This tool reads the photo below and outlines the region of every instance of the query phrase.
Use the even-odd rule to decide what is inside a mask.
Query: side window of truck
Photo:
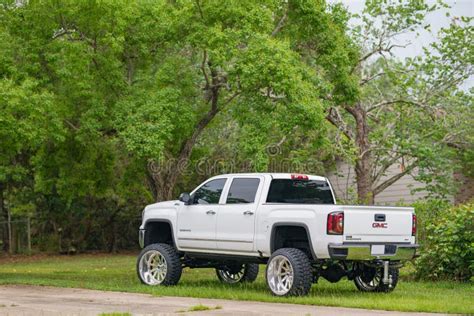
[[[256,193],[261,179],[255,178],[234,178],[230,187],[229,192],[227,196],[226,204],[254,203],[255,199]]]
[[[199,188],[194,194],[193,200],[193,204],[218,204],[222,192],[226,181],[226,179],[217,179],[208,182]]]

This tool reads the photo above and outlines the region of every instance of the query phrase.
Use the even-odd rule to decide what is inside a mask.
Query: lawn
[[[63,287],[76,287],[101,290],[147,293],[157,296],[181,296],[274,302],[376,309],[406,311],[438,312],[468,314],[474,314],[474,287],[472,283],[438,282],[418,282],[401,280],[395,291],[389,294],[379,293],[360,293],[351,281],[344,281],[334,284],[321,280],[313,286],[309,296],[303,297],[280,298],[272,296],[267,289],[264,279],[262,265],[258,280],[251,284],[226,285],[219,283],[213,269],[185,269],[179,285],[174,287],[151,287],[140,284],[136,276],[134,255],[80,255],[76,256],[15,257],[0,260],[0,284],[20,284],[45,285]]]

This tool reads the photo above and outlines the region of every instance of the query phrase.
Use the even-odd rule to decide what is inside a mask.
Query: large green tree
[[[246,134],[237,140],[248,156],[257,155],[260,166],[268,163],[261,150],[274,129],[278,131],[278,139],[295,134],[302,138],[306,128],[316,128],[315,140],[323,138],[324,104],[320,97],[331,91],[338,100],[351,99],[356,90],[348,73],[356,55],[345,33],[346,13],[340,6],[328,6],[324,1],[260,1],[157,1],[116,2],[112,1],[3,1],[0,10],[2,105],[7,123],[2,130],[2,183],[12,183],[15,163],[25,175],[17,186],[26,192],[19,195],[6,184],[4,209],[22,211],[29,202],[40,232],[54,243],[61,240],[59,247],[116,247],[117,225],[126,225],[139,217],[139,209],[149,201],[173,198],[176,187],[203,132],[211,127],[218,136],[225,120],[235,121]],[[15,130],[14,126],[23,122],[30,130]]]
[[[125,74],[126,64],[123,53],[127,44],[124,40],[135,20],[138,4],[85,2],[35,2],[14,3],[7,1],[0,8],[2,38],[1,55],[4,60],[1,71],[2,85],[2,119],[6,121],[2,135],[2,149],[5,153],[2,165],[5,175],[1,180],[16,179],[11,174],[18,174],[20,170],[25,176],[18,186],[30,194],[21,202],[18,192],[12,192],[12,186],[8,186],[4,196],[10,213],[21,209],[21,204],[33,204],[34,222],[45,237],[55,236],[63,241],[65,247],[82,248],[91,245],[114,248],[119,232],[115,224],[120,220],[126,223],[138,217],[138,210],[150,197],[144,186],[144,173],[139,161],[125,154],[117,139],[112,114],[127,85]]]
[[[270,129],[277,129],[285,134],[291,134],[295,126],[314,128],[322,125],[324,106],[321,96],[330,91],[334,91],[334,99],[347,100],[353,97],[355,88],[348,73],[355,54],[345,33],[346,15],[340,6],[330,7],[323,2],[303,1],[184,1],[175,3],[162,3],[153,11],[156,20],[160,22],[153,34],[155,59],[151,61],[152,67],[140,68],[141,58],[137,54],[131,62],[134,73],[130,81],[130,95],[121,102],[122,112],[118,116],[120,134],[131,151],[149,161],[150,184],[157,200],[173,198],[176,184],[189,162],[193,150],[201,134],[221,115],[238,121],[255,132],[248,134],[243,147],[262,148],[262,136],[268,135]]]
[[[354,41],[360,44],[361,56],[352,72],[358,75],[360,91],[358,99],[352,103],[335,103],[329,109],[327,118],[344,137],[339,145],[347,154],[355,168],[358,199],[362,202],[373,203],[375,196],[407,174],[413,174],[420,180],[424,181],[430,191],[446,194],[452,174],[456,153],[453,149],[468,146],[466,138],[472,128],[464,123],[467,117],[472,117],[472,95],[462,87],[473,74],[473,29],[468,18],[453,19],[451,25],[438,33],[438,41],[426,48],[422,56],[399,61],[394,54],[394,50],[405,48],[409,43],[400,43],[399,35],[430,28],[425,21],[426,15],[440,8],[438,4],[429,5],[421,1],[398,2],[394,1],[368,1],[352,32]],[[394,165],[399,165],[399,173],[386,177],[387,170]]]

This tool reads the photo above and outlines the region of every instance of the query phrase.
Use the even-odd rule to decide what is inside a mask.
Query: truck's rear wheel
[[[377,268],[373,267],[363,266],[358,275],[354,278],[354,282],[359,291],[366,292],[390,292],[394,290],[398,282],[398,278],[399,274],[398,268],[389,268],[389,276],[391,279],[391,284],[385,284],[382,282],[383,274],[383,268]]]
[[[258,275],[259,269],[258,264],[241,264],[243,265],[232,266],[222,269],[216,269],[217,276],[221,282],[231,284],[249,282],[254,282]]]
[[[182,271],[182,267],[179,256],[175,248],[167,244],[150,244],[142,250],[138,257],[137,264],[137,272],[141,282],[148,285],[163,285],[167,286],[172,285],[176,285],[179,281]]]
[[[313,276],[312,273],[312,268],[308,256],[301,250],[293,248],[281,248],[273,253],[268,262],[266,270],[266,276],[267,284],[272,293],[277,296],[300,296],[308,294],[311,288]]]

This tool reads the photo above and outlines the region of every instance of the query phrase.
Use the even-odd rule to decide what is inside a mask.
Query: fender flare
[[[305,223],[297,222],[277,222],[272,225],[272,227],[270,237],[270,250],[272,254],[275,250],[274,247],[275,247],[274,243],[276,227],[277,228],[281,226],[289,226],[300,227],[304,228],[305,231],[308,239],[310,250],[312,257],[316,261],[317,257],[314,251],[311,237],[309,228],[308,227]]]
[[[149,219],[147,220],[146,220],[144,225],[145,231],[146,232],[147,225],[150,223],[165,223],[169,224],[171,231],[171,236],[173,244],[173,245],[177,250],[177,245],[174,233],[174,227],[172,223],[169,219]],[[146,239],[146,236],[145,237]]]

